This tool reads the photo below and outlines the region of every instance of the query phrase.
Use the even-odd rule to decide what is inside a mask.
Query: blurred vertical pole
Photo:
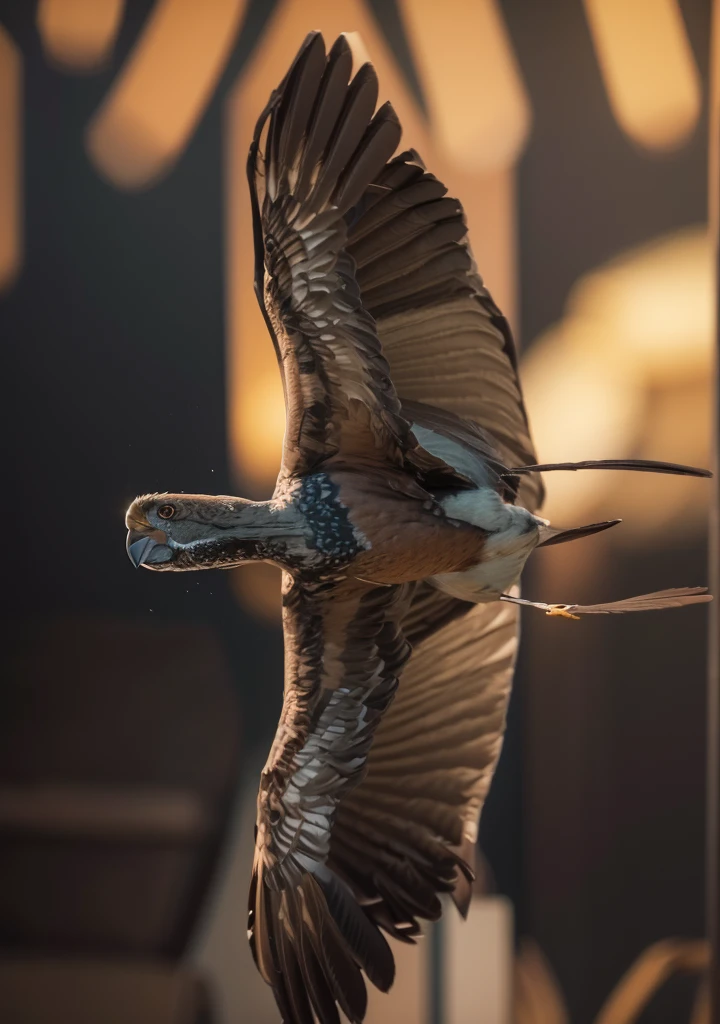
[[[9,34],[0,24],[0,291],[10,287],[14,281],[21,264],[23,222],[22,203],[22,60],[19,49]]]
[[[429,967],[428,990],[428,1024],[445,1024],[445,972],[444,957],[445,949],[444,934],[446,922],[441,918],[432,925],[429,932]],[[444,907],[444,913],[455,909]]]
[[[720,100],[720,0],[713,1],[711,43],[709,122],[709,217],[714,246],[716,293],[715,326],[716,341],[715,384],[715,462],[714,498],[710,528],[710,583],[715,599],[710,606],[708,674],[708,738],[707,821],[707,930],[711,947],[710,980],[710,1024],[720,1024],[720,439]]]

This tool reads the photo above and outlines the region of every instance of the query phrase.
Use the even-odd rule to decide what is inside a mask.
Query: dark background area
[[[61,620],[76,623],[44,679],[48,694],[76,693],[80,648],[96,646],[110,624],[132,643],[139,627],[165,644],[169,627],[205,630],[235,689],[241,753],[272,737],[281,699],[282,642],[279,630],[250,618],[236,603],[224,574],[134,573],[124,551],[123,511],[135,495],[152,489],[242,494],[242,483],[228,477],[225,396],[224,262],[221,121],[226,92],[259,37],[273,4],[254,0],[214,97],[182,157],[169,175],[147,192],[121,193],[99,178],[82,146],[85,130],[131,46],[152,4],[130,0],[111,64],[92,78],[66,76],[47,65],[34,23],[34,4],[2,0],[0,18],[23,52],[25,99],[25,257],[18,281],[0,300],[2,352],[3,558],[6,679],[21,679],[31,652]],[[574,1024],[588,1024],[613,984],[647,944],[670,935],[703,934],[704,694],[705,615],[692,608],[658,622],[653,616],[585,622],[551,645],[544,619],[528,620],[505,750],[483,821],[482,841],[500,888],[515,902],[519,932],[537,938],[559,977]],[[644,156],[620,131],[609,108],[579,0],[503,0],[502,6],[534,110],[532,134],[518,171],[520,336],[525,345],[560,317],[570,288],[578,276],[631,245],[705,219],[707,150],[703,118],[688,146],[663,158]],[[610,560],[597,587],[612,594],[642,592],[674,581],[703,583],[706,551],[696,544]],[[686,0],[681,6],[703,81],[708,75],[710,0]],[[372,5],[413,85],[418,88],[394,4],[377,0]],[[643,1016],[645,1024],[671,1024],[688,1003],[682,985]],[[14,684],[0,689],[0,744],[13,734]],[[527,594],[535,596],[543,577],[543,562],[528,570]],[[31,737],[18,759],[36,757]],[[174,707],[171,680],[165,690],[170,718]],[[578,600],[598,596],[590,581]]]

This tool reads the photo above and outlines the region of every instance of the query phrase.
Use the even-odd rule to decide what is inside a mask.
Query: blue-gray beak
[[[126,546],[128,556],[135,568],[145,565],[169,561],[172,557],[171,551],[166,542],[166,535],[161,531],[155,531],[147,533],[130,530],[127,537]]]

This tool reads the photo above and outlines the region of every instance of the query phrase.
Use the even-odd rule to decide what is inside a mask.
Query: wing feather
[[[322,36],[312,32],[257,123],[248,161],[255,248],[255,290],[276,349],[284,386],[287,420],[279,488],[291,477],[311,470],[336,456],[345,461],[357,459],[407,468],[427,485],[468,486],[446,464],[424,451],[411,432],[397,397],[372,317],[366,308],[356,277],[355,261],[347,251],[348,225],[358,223],[378,187],[372,183],[384,173],[400,139],[401,128],[390,103],[375,110],[378,92],[377,75],[370,64],[364,64],[350,80],[352,57],[346,38],[338,39],[326,59]],[[459,235],[460,226],[446,218],[437,225],[442,238]],[[387,180],[405,180],[407,174],[402,166]]]
[[[388,103],[374,114],[377,97],[377,77],[371,65],[365,63],[348,84],[351,57],[347,40],[339,39],[326,59],[322,36],[313,32],[306,40],[291,69],[258,121],[248,161],[256,253],[256,290],[278,354],[285,391],[288,420],[283,455],[283,476],[302,473],[335,454],[356,455],[403,464],[405,452],[416,446],[399,406],[372,320],[363,307],[352,260],[345,252],[347,234],[346,213],[382,170],[400,140],[400,125]]]
[[[508,613],[514,606],[495,603],[466,607],[455,617],[447,616],[434,632],[423,625],[423,638],[413,652],[394,701],[379,726],[369,758],[367,774],[359,786],[341,799],[332,834],[330,863],[367,904],[367,912],[379,926],[406,940],[419,932],[419,919],[439,915],[438,893],[451,892],[464,911],[470,894],[471,863],[479,816],[500,753],[517,646],[517,613]],[[428,594],[418,600],[431,604],[433,596]]]
[[[385,192],[372,191],[365,196],[363,213],[352,225],[347,249],[357,263],[357,278],[365,306],[374,319],[401,403],[412,400],[433,406],[481,426],[493,440],[506,466],[521,466],[536,463],[517,371],[517,356],[510,328],[479,277],[468,242],[466,222],[460,201],[446,196],[446,187],[427,171],[415,151],[406,151],[389,162],[374,184]],[[533,510],[541,505],[543,493],[539,475],[533,473],[519,483],[520,503]]]
[[[386,991],[392,981],[395,967],[389,947],[373,920],[359,904],[346,880],[328,865],[329,849],[338,802],[362,780],[375,731],[392,700],[410,649],[399,626],[413,587],[377,587],[351,580],[333,583],[301,584],[286,577],[284,589],[284,624],[286,640],[286,689],[282,716],[270,756],[262,776],[258,804],[256,849],[249,906],[249,934],[258,969],[272,987],[287,1024],[306,1024],[308,1004],[321,1023],[335,1024],[338,1005],[352,1022],[363,1020],[367,996],[360,970],[378,987]]]

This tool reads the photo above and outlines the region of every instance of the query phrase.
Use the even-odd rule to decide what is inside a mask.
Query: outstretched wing
[[[286,578],[284,598],[286,641],[286,691],[281,721],[259,790],[256,848],[250,897],[249,932],[257,967],[273,989],[286,1024],[338,1024],[340,1009],[351,1022],[363,1021],[367,996],[362,971],[380,990],[387,990],[394,977],[393,957],[380,929],[409,942],[419,933],[419,918],[436,919],[440,914],[439,893],[451,893],[463,913],[469,905],[472,875],[471,865],[479,815],[500,750],[517,641],[517,608],[507,604],[478,605],[458,616],[459,603],[427,588],[410,610],[413,587],[374,587],[355,581],[309,589]],[[406,634],[418,645],[403,672],[410,648]]]
[[[364,308],[352,258],[346,253],[347,222],[355,217],[355,208],[398,145],[402,129],[389,103],[374,112],[378,93],[377,77],[370,63],[362,66],[351,80],[352,55],[345,37],[339,37],[327,57],[321,34],[310,33],[286,77],[258,121],[249,157],[248,172],[252,200],[256,258],[256,291],[278,355],[285,391],[287,419],[283,453],[282,477],[305,472],[335,455],[423,467],[436,465],[433,459],[417,447],[396,395],[371,315]]]
[[[271,753],[262,777],[258,802],[256,849],[250,898],[249,931],[255,961],[265,980],[272,985],[285,1024],[313,1024],[313,1012],[322,1024],[339,1024],[338,1006],[351,1021],[362,1021],[366,1007],[366,992],[361,968],[372,982],[385,991],[394,979],[393,957],[385,940],[348,885],[329,864],[331,838],[339,801],[361,781],[375,730],[392,699],[410,648],[399,626],[411,593],[412,587],[377,587],[355,581],[309,587],[285,577],[283,602],[286,645],[286,676],[283,712]]]
[[[506,466],[516,467],[537,462],[530,435],[517,369],[517,355],[510,328],[478,275],[469,245],[461,202],[446,195],[446,187],[426,170],[418,154],[410,150],[389,161],[365,195],[349,234],[348,251],[357,263],[356,275],[365,308],[372,315],[400,402],[414,401],[442,410],[446,418],[460,417],[479,426],[489,435]],[[540,506],[544,491],[538,474],[520,481],[519,502],[532,511]],[[428,448],[424,434],[417,439]]]
[[[471,894],[472,869],[479,816],[500,752],[518,642],[518,610],[512,605],[496,603],[470,606],[420,587],[414,606],[403,622],[407,634],[416,644],[395,699],[378,727],[363,782],[341,800],[332,832],[329,865],[350,884],[372,920],[399,939],[409,941],[419,933],[419,919],[437,919],[442,911],[438,893],[451,893],[462,914],[467,912]]]

